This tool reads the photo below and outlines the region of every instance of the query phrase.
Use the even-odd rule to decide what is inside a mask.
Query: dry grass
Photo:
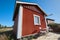
[[[2,28],[1,30],[0,28],[0,32],[3,32],[13,30],[13,28]]]
[[[12,28],[3,28],[1,29],[0,30],[0,40],[14,40],[12,30],[14,29]]]
[[[2,35],[0,35],[0,40],[8,40],[8,37],[4,34]]]

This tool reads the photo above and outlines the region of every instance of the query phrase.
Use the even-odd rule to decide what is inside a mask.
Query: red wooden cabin
[[[17,35],[17,39],[22,37],[31,35],[39,33],[41,30],[41,29],[46,29],[46,22],[45,18],[46,14],[44,12],[37,4],[33,3],[29,3],[16,1],[16,3],[14,15],[13,17],[14,25],[13,31],[15,35],[16,34]],[[46,31],[47,30],[45,30],[45,31]]]

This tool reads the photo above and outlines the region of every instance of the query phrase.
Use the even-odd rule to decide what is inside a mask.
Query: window
[[[40,16],[34,14],[34,25],[40,25]]]

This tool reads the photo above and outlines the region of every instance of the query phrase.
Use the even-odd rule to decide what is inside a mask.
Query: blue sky
[[[60,0],[19,0],[22,1],[27,2],[31,2],[39,4],[40,7],[44,10],[46,14],[51,15],[49,14],[54,14],[52,15],[47,17],[53,19],[54,19],[56,23],[60,23],[60,19],[59,21],[60,15]],[[15,0],[0,0],[0,24],[10,26],[14,25],[13,24],[13,20],[12,20],[14,12],[14,10]]]

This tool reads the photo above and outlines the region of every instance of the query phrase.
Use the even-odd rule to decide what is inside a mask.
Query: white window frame
[[[41,25],[40,16],[35,14],[33,15],[34,17],[34,25]],[[36,23],[35,21],[35,17],[38,17],[39,19],[39,23]]]

